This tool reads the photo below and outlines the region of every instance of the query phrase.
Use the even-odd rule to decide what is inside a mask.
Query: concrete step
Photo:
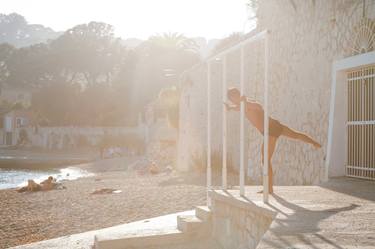
[[[204,221],[209,222],[211,221],[212,212],[208,206],[196,206],[195,209],[195,213],[196,217]]]
[[[135,249],[152,248],[175,248],[174,245],[190,244],[201,239],[207,239],[211,231],[211,223],[209,220],[209,211],[203,207],[198,210],[199,215],[205,220],[200,219],[194,214],[194,210],[183,213],[159,217],[151,219],[147,223],[139,222],[138,226],[133,225],[134,229],[124,229],[117,232],[113,232],[106,234],[99,234],[95,236],[94,249],[118,249],[131,248]]]
[[[128,237],[124,237],[115,239],[114,238],[110,239],[104,239],[99,236],[95,236],[95,240],[94,249],[113,249],[136,248],[147,248],[152,246],[154,247],[185,243],[190,242],[193,238],[188,234],[184,233],[177,229],[174,230],[164,231],[160,233],[146,234],[138,233]]]
[[[177,228],[184,233],[199,237],[200,236],[204,236],[208,234],[209,234],[209,230],[210,228],[209,223],[198,218],[194,215],[182,215],[177,217]]]
[[[120,249],[131,248],[135,249],[154,248],[154,246],[162,248],[173,248],[173,244],[188,243],[196,240],[194,234],[186,234],[177,229],[177,217],[180,215],[194,215],[194,210],[189,210],[189,211],[171,214],[125,224],[107,229],[103,229],[103,231],[94,233],[95,234],[93,244],[95,249]]]

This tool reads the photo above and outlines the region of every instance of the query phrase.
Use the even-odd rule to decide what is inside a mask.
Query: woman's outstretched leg
[[[281,135],[283,135],[289,138],[295,139],[311,144],[316,148],[321,148],[321,145],[317,142],[307,135],[301,132],[296,131],[284,125],[283,124],[283,129]]]

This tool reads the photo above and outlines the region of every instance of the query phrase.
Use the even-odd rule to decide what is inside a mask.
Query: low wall
[[[146,126],[142,125],[132,127],[40,127],[16,128],[12,134],[12,145],[16,145],[22,130],[26,131],[28,140],[30,141],[30,146],[43,148],[46,149],[66,149],[75,148],[83,146],[94,146],[98,144],[104,135],[116,136],[123,135],[130,135],[138,137],[144,141],[146,140],[145,133]]]
[[[242,197],[235,197],[224,191],[212,191],[209,193],[212,203],[212,217],[213,233],[212,235],[217,242],[221,245],[223,249],[255,249],[263,235],[268,229],[272,221],[275,217],[276,213],[264,205],[256,204]]]

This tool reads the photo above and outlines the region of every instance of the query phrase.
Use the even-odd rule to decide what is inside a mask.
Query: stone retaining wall
[[[104,135],[117,136],[128,136],[137,137],[141,140],[145,140],[145,127],[142,125],[134,127],[59,127],[17,128],[13,133],[13,145],[17,144],[21,130],[26,131],[29,142],[30,140],[29,146],[38,147],[46,149],[67,149],[88,146],[96,146],[101,140]]]
[[[216,191],[209,194],[212,199],[212,214],[213,238],[225,249],[255,249],[263,235],[268,229],[276,213],[268,209],[257,206],[249,201],[224,194],[227,192],[217,193]]]

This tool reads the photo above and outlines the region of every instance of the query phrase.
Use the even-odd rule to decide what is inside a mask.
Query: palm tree
[[[149,42],[154,45],[163,48],[178,51],[183,51],[187,52],[198,53],[199,46],[197,45],[195,41],[186,37],[182,34],[181,34],[174,32],[168,32],[170,33],[165,33],[157,35],[155,35],[149,38]]]
[[[179,75],[183,72],[199,62],[200,58],[198,51],[198,47],[192,39],[187,38],[183,35],[176,33],[166,33],[157,35],[151,37],[137,48],[137,62],[134,77],[134,82],[138,82],[134,86],[134,95],[138,99],[134,99],[134,103],[137,103],[136,106],[144,106],[156,99],[161,89],[177,86],[179,81]]]

